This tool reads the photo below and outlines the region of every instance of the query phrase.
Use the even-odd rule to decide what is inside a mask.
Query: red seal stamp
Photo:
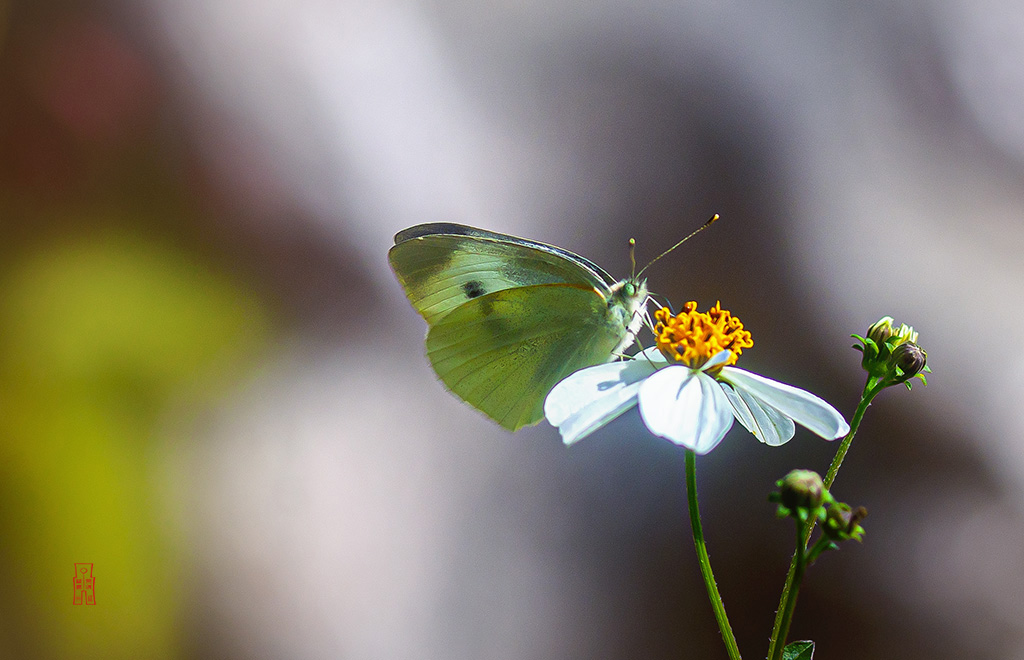
[[[93,563],[74,563],[75,573],[73,581],[73,605],[95,605],[95,582],[92,573],[93,567]]]

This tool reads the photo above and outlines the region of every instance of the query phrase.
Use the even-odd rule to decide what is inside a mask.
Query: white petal
[[[764,440],[757,430],[757,424],[749,407],[740,397],[735,389],[731,385],[725,384],[723,389],[733,408],[736,419],[749,431],[756,437],[763,442]]]
[[[568,376],[553,387],[545,402],[545,415],[549,422],[556,426],[595,401],[614,392],[618,388],[641,381],[654,372],[655,368],[645,360],[625,360],[602,364],[580,370]]]
[[[723,389],[732,404],[736,417],[745,428],[749,431],[760,441],[770,446],[778,446],[787,442],[792,438],[795,432],[795,425],[793,421],[772,407],[764,405],[743,389],[735,389],[727,384],[723,384]]]
[[[722,389],[711,377],[682,366],[671,366],[660,370],[642,383],[638,396],[640,411],[646,425],[652,433],[701,454],[711,451],[722,439],[733,423],[732,407]]]
[[[795,433],[795,422],[772,406],[766,405],[745,390],[739,389],[740,396],[751,409],[758,424],[763,434],[763,442],[770,446],[779,446],[791,440]]]
[[[634,383],[619,389],[613,394],[594,401],[564,421],[558,427],[564,443],[570,445],[584,438],[613,420],[637,404],[637,395],[642,383]]]
[[[634,360],[641,360],[647,362],[652,362],[659,367],[669,364],[667,359],[655,345],[642,351],[633,357]]]
[[[724,367],[720,373],[723,379],[756,398],[759,402],[773,408],[827,440],[833,440],[843,436],[849,431],[849,425],[838,411],[822,399],[804,390],[734,367]]]
[[[720,365],[728,361],[731,356],[731,351],[726,349],[718,352],[713,356],[701,367],[700,371],[707,371],[707,370]]]
[[[646,360],[627,360],[599,365],[578,371],[559,382],[548,395],[545,401],[545,416],[552,425],[558,427],[565,444],[571,444],[588,435],[635,405],[640,382],[655,370]]]

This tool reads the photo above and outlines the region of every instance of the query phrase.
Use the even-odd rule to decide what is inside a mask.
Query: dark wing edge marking
[[[447,235],[464,236],[501,242],[513,242],[556,255],[570,260],[591,271],[606,283],[609,287],[617,282],[607,271],[588,259],[570,251],[553,245],[514,236],[454,223],[425,223],[404,229],[395,235],[394,240],[396,245],[414,239],[432,235]]]

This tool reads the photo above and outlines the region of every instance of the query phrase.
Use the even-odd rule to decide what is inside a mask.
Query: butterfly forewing
[[[543,417],[543,399],[557,382],[576,370],[608,361],[626,333],[620,317],[610,312],[607,299],[592,287],[567,284],[550,284],[503,289],[462,303],[429,329],[426,342],[428,356],[435,370],[450,390],[482,411],[509,430],[536,423]]]
[[[454,235],[466,237],[473,239],[482,239],[528,247],[546,252],[576,263],[585,269],[591,271],[609,285],[615,281],[605,270],[587,258],[560,247],[541,242],[464,225],[453,223],[427,223],[410,227],[397,233],[395,237],[396,244],[415,238],[431,235]]]
[[[389,260],[413,305],[431,325],[464,303],[501,290],[541,284],[566,284],[595,289],[606,295],[612,282],[607,274],[587,260],[555,247],[456,225],[427,225],[403,231],[396,236],[396,244],[389,253]],[[454,228],[464,230],[461,234],[424,233],[424,227]]]

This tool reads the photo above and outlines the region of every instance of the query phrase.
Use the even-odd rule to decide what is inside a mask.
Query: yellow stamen
[[[668,307],[655,311],[656,325],[654,331],[658,348],[669,361],[681,362],[692,368],[699,368],[711,357],[723,350],[731,350],[730,359],[721,366],[735,364],[743,348],[753,347],[751,333],[743,329],[743,324],[727,310],[722,310],[719,302],[706,313],[696,312],[697,303],[692,301],[684,305],[683,311],[673,317]]]

